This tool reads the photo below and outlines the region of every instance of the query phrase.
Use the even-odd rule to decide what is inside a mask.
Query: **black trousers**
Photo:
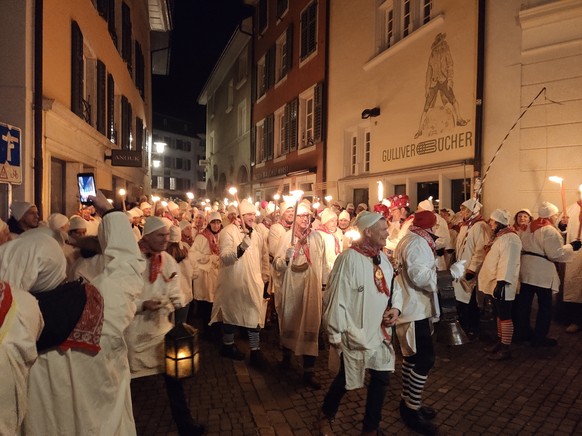
[[[460,302],[457,302],[457,311],[460,325],[466,333],[477,334],[480,332],[480,313],[476,297],[476,289],[473,289],[470,300],[468,304]]]
[[[516,336],[523,338],[529,338],[532,334],[530,323],[531,308],[534,296],[537,296],[538,302],[538,311],[535,326],[533,330],[533,339],[541,339],[546,337],[550,328],[552,312],[552,290],[549,288],[544,288],[524,283],[522,283],[519,297],[517,305],[516,330]]]
[[[414,372],[422,376],[427,376],[430,370],[434,366],[435,360],[435,355],[434,346],[431,333],[431,328],[429,319],[422,319],[424,320],[415,321],[415,330],[416,352],[413,356],[404,357],[404,360],[414,365]]]
[[[177,379],[164,375],[165,384],[170,406],[172,416],[180,436],[185,436],[195,434],[195,424],[192,418],[191,414],[185,395],[183,388],[182,380]]]
[[[363,426],[363,432],[370,432],[378,429],[381,421],[381,414],[389,379],[389,371],[378,371],[369,369],[370,377],[370,381],[367,390],[367,396]],[[322,410],[324,416],[330,419],[334,418],[339,408],[341,400],[347,391],[345,388],[345,370],[343,360],[343,356],[340,356],[341,362],[341,367],[339,372],[333,381],[324,399]]]

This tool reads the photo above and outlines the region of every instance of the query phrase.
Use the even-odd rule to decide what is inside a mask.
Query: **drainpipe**
[[[43,0],[35,0],[34,19],[34,123],[34,202],[38,209],[40,218],[43,218],[43,200],[42,202],[43,190],[43,133],[43,104],[42,106],[43,95]]]
[[[481,173],[483,146],[482,142],[483,132],[483,110],[484,80],[485,58],[485,27],[486,15],[485,0],[479,0],[478,9],[478,30],[477,53],[477,72],[476,95],[475,130],[474,170],[474,176],[481,178]]]
[[[327,180],[327,141],[328,135],[327,128],[328,130],[327,116],[329,101],[329,94],[328,90],[329,86],[329,51],[330,29],[330,0],[326,0],[326,31],[325,42],[324,79],[323,94],[322,99],[324,103],[322,110],[322,125],[323,147],[322,179],[322,186]],[[328,188],[322,190],[322,197],[328,194]],[[339,196],[339,188],[338,190],[338,198]]]

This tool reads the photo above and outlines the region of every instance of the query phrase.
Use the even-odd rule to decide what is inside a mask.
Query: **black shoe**
[[[423,405],[419,410],[422,416],[427,420],[431,420],[435,418],[436,416],[436,410],[428,406]]]
[[[557,340],[552,338],[542,337],[544,338],[536,338],[532,339],[531,344],[534,347],[553,347],[557,346]]]
[[[420,410],[415,410],[408,408],[403,400],[401,400],[400,405],[400,414],[402,419],[407,426],[413,430],[421,434],[431,436],[436,435],[437,429],[435,425],[423,416]]]
[[[253,350],[251,351],[250,360],[250,365],[258,370],[263,372],[267,370],[268,368],[268,363],[261,350]]]
[[[494,353],[498,352],[501,348],[501,342],[498,341],[498,342],[483,348],[484,351],[488,353]]]
[[[304,386],[310,388],[314,390],[318,390],[321,389],[321,385],[315,378],[315,374],[312,372],[305,372],[303,376],[303,380]]]
[[[228,345],[224,344],[223,344],[220,352],[221,356],[232,359],[233,360],[238,360],[236,361],[244,360],[245,356],[245,354],[239,350],[238,349],[235,344]]]

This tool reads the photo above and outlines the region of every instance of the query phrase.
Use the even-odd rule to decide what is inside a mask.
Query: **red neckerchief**
[[[483,219],[481,215],[479,214],[474,217],[474,218],[464,221],[459,225],[464,226],[468,226],[468,230],[475,224],[480,221],[483,221]]]
[[[436,254],[436,247],[435,242],[432,236],[426,230],[416,226],[412,225],[409,227],[409,231],[421,237],[427,242],[433,253],[434,254]]]
[[[12,317],[9,317],[9,313],[13,313],[13,299],[11,289],[7,282],[0,282],[0,330],[3,326],[5,321]]]
[[[299,254],[300,249],[303,248],[303,252],[305,255],[308,264],[311,265],[309,246],[307,242],[308,236],[310,235],[312,228],[308,227],[305,232],[306,233],[300,234],[298,228],[295,232],[295,236],[297,237],[297,241],[294,246],[295,250],[293,257],[294,260]]]
[[[78,322],[65,341],[58,346],[60,350],[64,351],[68,349],[81,349],[96,353],[100,351],[100,341],[104,320],[104,303],[103,298],[99,291],[92,285],[88,283],[84,287],[87,300]]]
[[[484,247],[485,253],[488,253],[496,239],[506,234],[511,233],[517,234],[517,231],[512,227],[507,227],[494,234],[492,238]]]
[[[333,234],[325,225],[320,225],[318,229],[318,230],[323,232],[334,237],[335,247],[335,255],[339,255],[341,251],[340,248],[339,240],[336,236],[334,232]]]
[[[212,254],[219,256],[220,252],[218,242],[217,235],[211,232],[209,228],[207,228],[200,233],[199,234],[207,239]]]
[[[149,261],[150,265],[149,276],[148,278],[150,283],[154,283],[160,273],[162,264],[162,258],[161,253],[157,252],[153,252],[142,238],[138,243],[140,249],[143,254],[145,254]]]
[[[366,239],[360,239],[362,240],[355,241],[350,248],[367,257],[372,259],[374,274],[374,281],[377,288],[380,293],[384,293],[390,301],[390,290],[387,284],[385,276],[379,265],[379,261],[376,263],[373,259],[381,259],[380,254],[382,248],[373,247]],[[389,345],[391,342],[392,334],[381,324],[381,330],[385,339]]]
[[[547,218],[536,218],[530,225],[530,230],[532,233],[541,228],[547,226],[551,226],[553,225],[549,219]]]
[[[292,226],[293,223],[287,223],[284,219],[280,219],[279,222],[286,230],[290,230]]]

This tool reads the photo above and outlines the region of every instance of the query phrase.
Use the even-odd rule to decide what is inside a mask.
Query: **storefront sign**
[[[0,183],[22,184],[21,154],[21,129],[0,122]]]
[[[111,162],[112,166],[138,167],[143,167],[142,153],[141,151],[121,150],[112,150],[111,158]]]
[[[473,131],[465,131],[465,132],[438,137],[434,139],[419,142],[400,146],[382,149],[382,161],[385,162],[408,159],[423,155],[447,153],[448,152],[467,147],[473,147]]]

